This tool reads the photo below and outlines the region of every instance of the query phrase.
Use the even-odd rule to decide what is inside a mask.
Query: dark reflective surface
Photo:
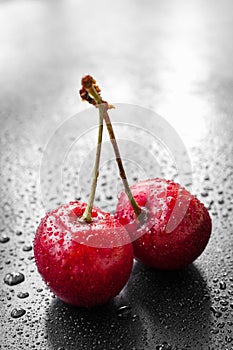
[[[134,0],[111,2],[101,0],[97,3],[71,0],[67,1],[13,1],[0,1],[0,117],[1,189],[0,238],[1,310],[0,317],[2,325],[0,348],[4,349],[144,349],[155,349],[230,350],[233,346],[233,255],[233,232],[232,219],[233,197],[233,126],[232,115],[233,71],[232,67],[233,53],[232,39],[233,21],[233,4],[231,0],[215,1],[203,0],[149,1],[144,3]],[[104,98],[112,102],[129,103],[149,108],[164,117],[178,133],[186,146],[192,165],[192,191],[208,206],[213,222],[213,233],[206,250],[193,266],[177,273],[161,273],[136,264],[128,285],[116,299],[109,304],[89,311],[72,308],[53,298],[37,273],[31,248],[35,230],[44,212],[40,189],[40,166],[47,144],[56,130],[71,116],[86,108],[79,100],[77,92],[81,77],[87,73],[94,74],[102,88]],[[157,158],[156,166],[148,160],[148,169],[145,165],[146,154],[138,152],[138,164],[127,164],[131,183],[139,177],[131,173],[140,169],[139,178],[150,169],[166,177],[176,175],[176,169],[172,172],[168,163]],[[112,198],[113,168],[107,162],[103,167],[100,183],[104,200],[97,198],[97,206],[114,208],[116,199]],[[76,166],[67,155],[63,173],[64,198],[68,199],[78,186],[69,180],[80,174]],[[25,276],[25,280],[13,287],[4,283],[5,274],[19,272]],[[12,318],[11,314],[14,309],[27,311],[21,317]],[[48,204],[57,205],[58,199],[48,193]],[[53,169],[48,169],[47,180],[51,182]],[[143,143],[136,133],[135,138],[138,144]],[[145,169],[139,167],[141,155]],[[82,184],[88,186],[88,175]],[[17,295],[27,295],[23,299]]]
[[[204,343],[206,347],[209,341],[209,332],[211,323],[210,306],[210,299],[208,288],[199,271],[195,266],[173,273],[166,273],[153,270],[136,263],[128,285],[115,300],[107,305],[89,310],[79,309],[68,306],[56,299],[51,304],[46,317],[46,324],[48,335],[48,340],[54,349],[58,347],[66,349],[129,349],[133,348],[140,349],[154,349],[165,341],[174,349],[201,348]]]

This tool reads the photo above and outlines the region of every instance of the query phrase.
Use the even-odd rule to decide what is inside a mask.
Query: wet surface
[[[1,322],[0,349],[41,349],[58,350],[70,349],[211,350],[220,349],[229,350],[233,349],[233,229],[232,222],[233,194],[233,142],[232,100],[233,82],[231,33],[233,29],[233,5],[231,1],[150,1],[143,5],[138,1],[120,1],[112,3],[110,9],[108,1],[101,1],[95,4],[79,1],[12,1],[0,1],[0,85],[0,105],[1,201],[0,228]],[[192,185],[185,183],[209,208],[213,223],[212,237],[205,251],[195,263],[183,270],[172,273],[155,271],[136,262],[128,286],[109,304],[89,310],[73,308],[56,299],[46,287],[37,271],[33,257],[32,242],[36,228],[44,212],[41,190],[47,196],[46,205],[52,208],[60,204],[59,189],[53,187],[52,181],[59,149],[50,154],[51,165],[41,178],[41,163],[48,151],[47,145],[57,130],[62,145],[64,134],[72,138],[65,142],[71,146],[62,163],[62,192],[64,201],[76,198],[87,199],[91,160],[86,158],[86,149],[92,156],[92,147],[95,142],[94,131],[89,129],[94,119],[86,121],[80,118],[80,130],[88,130],[87,136],[77,140],[73,139],[74,130],[68,122],[69,118],[87,107],[79,101],[78,92],[81,75],[92,73],[103,88],[103,97],[113,102],[129,103],[149,108],[163,116],[177,132],[186,147],[192,167]],[[179,180],[179,173],[172,162],[174,158],[158,141],[143,148],[144,131],[131,130],[135,142],[125,143],[125,137],[130,131],[126,125],[116,130],[122,138],[121,146],[131,184],[142,177],[159,175]],[[121,181],[112,177],[116,169],[113,161],[103,161],[96,204],[103,209],[114,210]],[[102,159],[107,160],[109,146],[105,142]],[[132,153],[138,154],[138,162],[129,160]],[[113,119],[117,122],[117,113],[113,112]],[[85,159],[79,168],[79,158]],[[52,192],[46,192],[50,183]],[[147,147],[153,156],[148,156]]]

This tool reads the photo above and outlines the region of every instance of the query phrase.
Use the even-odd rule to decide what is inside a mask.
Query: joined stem
[[[122,180],[124,186],[125,192],[132,206],[137,219],[142,212],[141,207],[137,203],[131,191],[127,178],[124,168],[119,149],[115,136],[111,121],[107,110],[112,107],[106,102],[102,99],[99,93],[100,91],[99,87],[96,84],[96,82],[91,76],[87,75],[82,80],[82,89],[80,90],[80,94],[83,99],[94,105],[100,109],[100,106],[106,106],[103,109],[103,118],[105,121],[109,135],[113,148],[115,155],[119,171],[119,174]]]

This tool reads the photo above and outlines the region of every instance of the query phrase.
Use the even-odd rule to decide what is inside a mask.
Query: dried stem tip
[[[83,77],[81,82],[83,87],[86,89],[88,89],[94,85],[96,84],[96,80],[91,76],[89,75],[85,75],[87,76]]]
[[[82,87],[79,92],[82,99],[96,106],[99,103],[104,103],[104,102],[100,96],[100,93],[101,91],[99,87],[96,83],[96,81],[92,76],[88,75],[87,74],[84,78],[83,76],[81,83],[82,83]],[[94,94],[96,93],[97,92],[99,99],[98,103],[97,102],[93,95]]]

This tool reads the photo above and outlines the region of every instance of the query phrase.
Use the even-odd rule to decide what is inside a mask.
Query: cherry
[[[168,180],[158,178],[141,181],[131,187],[129,186],[112,126],[107,110],[114,107],[103,100],[100,95],[100,90],[92,76],[87,76],[82,79],[81,97],[98,108],[99,112],[99,130],[92,184],[89,199],[87,204],[76,201],[61,206],[50,212],[41,220],[34,239],[34,253],[38,270],[49,287],[60,299],[73,305],[89,307],[106,302],[118,294],[127,282],[131,272],[133,263],[133,252],[137,259],[155,268],[171,270],[181,268],[191,263],[201,254],[208,242],[211,232],[211,221],[208,211],[199,200],[178,184]],[[120,194],[115,217],[93,206],[99,170],[103,125],[105,121],[110,138],[115,154],[120,176],[123,182],[125,192]]]
[[[59,298],[68,303],[77,306],[89,307],[106,302],[118,294],[127,282],[131,272],[133,263],[133,248],[127,232],[117,219],[93,206],[98,176],[102,139],[104,114],[109,107],[106,103],[102,103],[97,106],[99,110],[99,127],[95,161],[91,188],[88,203],[72,202],[61,206],[50,212],[41,220],[34,239],[34,255],[38,270],[49,287]],[[80,92],[90,103],[93,93],[99,104],[100,98],[93,77],[88,76],[82,79],[83,87]]]
[[[178,184],[168,180],[155,178],[138,182],[131,187],[132,193],[139,206],[147,210],[148,216],[146,222],[140,223],[135,221],[135,213],[124,191],[120,195],[116,210],[115,217],[126,227],[132,238],[135,257],[140,261],[154,268],[171,270],[181,268],[193,262],[204,250],[208,242],[211,232],[211,220],[208,211],[201,202]]]
[[[44,280],[53,293],[65,302],[76,306],[89,307],[106,302],[117,295],[127,282],[131,272],[133,261],[133,254],[132,243],[124,244],[127,239],[127,234],[123,226],[113,216],[94,207],[92,211],[92,219],[91,223],[84,223],[79,221],[83,214],[87,205],[79,202],[70,202],[69,204],[63,205],[48,213],[41,221],[35,235],[34,244],[34,253],[36,262],[38,269]]]

